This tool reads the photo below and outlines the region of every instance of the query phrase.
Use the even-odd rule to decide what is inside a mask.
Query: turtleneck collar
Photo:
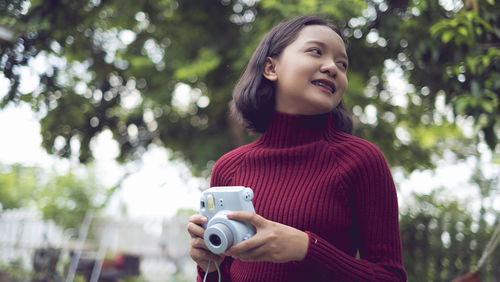
[[[269,127],[263,135],[258,139],[262,144],[270,147],[279,148],[283,148],[304,145],[324,139],[333,134],[337,130],[333,120],[331,113],[316,115],[306,115],[290,114],[278,112],[275,111],[271,114]]]

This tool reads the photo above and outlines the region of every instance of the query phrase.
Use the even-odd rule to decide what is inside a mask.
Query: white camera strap
[[[209,259],[207,266],[207,270],[206,270],[203,282],[206,282],[207,277],[209,272],[207,271],[209,270],[211,261]],[[219,267],[217,264],[217,263],[214,262],[214,264],[217,270],[218,274],[218,282],[221,282],[221,275]]]

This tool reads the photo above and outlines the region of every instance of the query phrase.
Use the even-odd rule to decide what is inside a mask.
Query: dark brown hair
[[[271,114],[275,108],[275,92],[274,83],[263,76],[266,58],[271,57],[275,58],[279,57],[283,50],[297,38],[299,33],[305,26],[314,25],[321,25],[330,27],[333,30],[345,41],[341,31],[333,24],[319,17],[313,16],[303,16],[290,19],[279,24],[266,34],[254,52],[243,74],[233,90],[233,100],[231,104],[231,113],[244,123],[251,131],[262,133],[266,131],[268,127]],[[333,110],[332,115],[338,129],[348,133],[352,133],[352,118],[341,101],[337,107]]]

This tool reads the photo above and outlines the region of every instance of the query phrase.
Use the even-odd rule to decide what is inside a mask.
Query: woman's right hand
[[[216,270],[215,264],[220,265],[226,256],[223,255],[217,255],[210,252],[206,246],[204,240],[204,235],[205,229],[200,225],[206,224],[208,219],[204,216],[199,214],[195,214],[190,217],[187,229],[191,237],[190,244],[190,255],[193,260],[206,272],[211,272]],[[210,260],[210,268],[207,270],[208,263]]]

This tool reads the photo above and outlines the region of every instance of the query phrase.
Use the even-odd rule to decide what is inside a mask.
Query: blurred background
[[[348,42],[350,84],[344,99],[355,120],[354,134],[375,143],[384,153],[391,167],[398,189],[404,256],[409,281],[449,281],[470,272],[477,272],[484,281],[500,281],[500,248],[492,249],[500,224],[500,105],[500,2],[493,0],[332,0],[328,1],[306,0],[281,1],[269,0],[0,0],[0,281],[194,281],[195,267],[188,254],[187,218],[196,211],[201,190],[207,188],[213,164],[223,153],[255,139],[227,115],[232,89],[262,36],[283,19],[304,14],[317,14],[333,20],[342,30]]]

